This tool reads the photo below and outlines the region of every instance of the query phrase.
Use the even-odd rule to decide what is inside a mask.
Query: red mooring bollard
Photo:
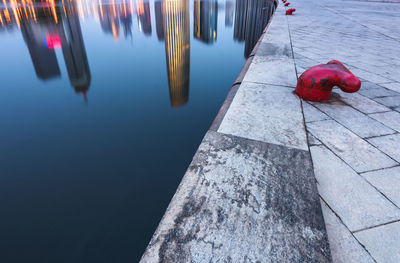
[[[340,62],[336,60],[332,60],[327,63],[314,66],[308,69],[303,73],[301,75],[298,80],[296,90],[296,94],[303,99],[313,101],[324,101],[329,99],[331,95],[333,86],[338,86],[343,92],[352,93],[358,91],[361,86],[361,81]]]
[[[291,8],[287,10],[286,11],[286,15],[292,15],[294,11],[295,13],[296,9],[295,8]]]
[[[289,6],[290,4],[290,2],[288,2],[283,5],[285,6]]]

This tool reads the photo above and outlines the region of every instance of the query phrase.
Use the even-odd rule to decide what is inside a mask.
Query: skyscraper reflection
[[[44,18],[40,23],[27,23],[23,21],[21,24],[21,32],[29,51],[31,58],[37,77],[43,80],[47,80],[52,78],[61,76],[61,74],[55,52],[53,49],[49,49],[44,42],[41,36],[48,34],[51,32],[57,32],[56,26],[50,21],[45,21],[48,19]]]
[[[136,11],[138,19],[139,29],[146,35],[151,35],[152,31],[151,24],[150,5],[148,1],[138,0],[137,0],[136,5]]]
[[[200,40],[206,43],[212,43],[216,40],[217,36],[217,31],[218,9],[218,2],[215,0],[194,0],[193,5],[193,19],[194,23],[193,28],[193,34],[195,38]]]
[[[71,84],[77,93],[82,93],[86,98],[86,93],[89,88],[91,80],[91,75],[81,30],[79,19],[76,10],[76,5],[71,4],[66,8],[62,14],[62,19],[63,23],[58,24],[60,40],[61,40],[63,54],[68,73],[69,79]]]
[[[190,37],[189,14],[189,0],[165,0],[163,4],[165,43],[167,70],[169,85],[170,99],[172,107],[178,107],[186,103],[187,103],[189,95],[189,84],[190,62]]]
[[[93,13],[94,16],[99,18],[101,27],[103,31],[107,34],[111,34],[116,41],[120,38],[121,24],[123,28],[125,37],[132,36],[132,24],[133,6],[132,2],[128,3],[124,0],[122,3],[118,4],[114,0],[110,1],[106,0],[102,0],[95,8],[93,0],[91,1],[92,9],[88,8],[89,4],[85,5],[82,5],[80,11],[82,17],[85,13],[90,15],[91,11],[98,13]]]
[[[245,41],[245,49],[244,54],[247,59],[254,47],[262,33],[274,11],[275,7],[273,0],[236,0],[235,24],[234,27],[234,39],[241,41]]]
[[[234,39],[238,41],[244,41],[245,39],[245,35],[247,16],[247,8],[248,0],[236,0],[235,7],[235,12],[234,33]]]
[[[229,26],[230,28],[233,24],[233,22],[234,6],[233,1],[227,0],[225,4],[225,26]]]
[[[155,14],[156,24],[156,28],[157,36],[158,40],[164,40],[164,36],[163,17],[163,6],[162,8],[163,2],[159,0],[154,3]]]
[[[114,4],[102,4],[97,8],[99,8],[100,16],[100,24],[103,31],[104,32],[108,34],[111,34],[115,40],[119,40],[120,30],[120,25],[119,14],[117,8]]]
[[[91,75],[83,39],[76,5],[72,3],[62,7],[57,7],[52,0],[47,4],[36,7],[31,3],[19,5],[6,5],[0,13],[4,14],[10,14],[9,6],[14,16],[14,20],[6,15],[5,19],[8,24],[16,24],[20,29],[29,51],[31,58],[37,77],[43,80],[47,80],[61,75],[60,69],[54,49],[61,48],[71,85],[77,93],[82,93],[85,97],[91,81]],[[1,16],[1,21],[4,21],[3,16]]]

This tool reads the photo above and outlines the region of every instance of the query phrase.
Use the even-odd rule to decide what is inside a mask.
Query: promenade
[[[329,102],[319,103],[303,102],[303,109],[313,163],[326,224],[333,262],[400,262],[400,112],[400,18],[400,0],[385,1],[304,0],[291,2],[298,11],[295,15],[287,17],[296,70],[298,76],[306,69],[316,64],[325,63],[333,59],[340,60],[357,76],[363,81],[359,92],[350,94],[337,90]]]
[[[274,15],[234,85],[213,124],[206,135],[140,262],[368,262],[400,262],[400,61],[400,2],[395,0],[384,2],[330,0],[289,0],[296,11],[293,16],[286,16],[283,4],[279,3]],[[335,59],[343,62],[362,82],[361,91],[349,95],[336,88],[330,101],[321,103],[311,103],[300,100],[294,93],[298,76],[308,68]]]

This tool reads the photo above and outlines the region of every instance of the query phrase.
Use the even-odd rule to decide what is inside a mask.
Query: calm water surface
[[[207,1],[167,0],[160,1],[120,0],[105,1],[99,0],[34,2],[30,1],[4,0],[0,5],[0,119],[1,125],[0,148],[0,262],[138,262],[203,137],[266,23],[274,5],[268,0]]]

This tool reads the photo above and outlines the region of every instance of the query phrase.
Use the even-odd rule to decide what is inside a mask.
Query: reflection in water
[[[267,24],[269,19],[272,15],[275,8],[273,0],[236,0],[236,10],[234,30],[234,39],[241,41],[245,41],[245,49],[244,53],[246,58],[249,56]]]
[[[43,80],[59,77],[61,73],[54,49],[61,48],[67,69],[70,82],[76,91],[85,95],[91,82],[91,76],[80,25],[79,17],[83,20],[88,16],[98,19],[103,32],[111,35],[116,40],[120,39],[121,26],[125,37],[132,36],[132,17],[136,13],[139,30],[149,37],[152,33],[152,27],[149,0],[143,0],[89,0],[73,1],[56,5],[54,0],[47,0],[38,4],[31,0],[19,2],[15,0],[3,0],[3,5],[0,9],[0,32],[5,30],[10,31],[19,28],[27,45],[37,77]],[[171,103],[174,108],[183,105],[188,101],[189,93],[190,41],[189,0],[154,0],[155,26],[158,40],[165,41],[166,60]],[[244,56],[248,57],[272,14],[275,7],[272,0],[236,0],[235,4],[232,0],[225,0],[225,26],[232,26],[234,13],[234,39],[238,41],[245,41]],[[213,43],[217,40],[218,6],[218,0],[193,0],[193,37],[207,43]]]
[[[186,103],[187,103],[189,95],[189,83],[190,61],[190,39],[189,16],[189,0],[165,0],[163,6],[164,20],[165,44],[167,68],[171,105],[174,107],[178,107]]]
[[[17,25],[20,29],[29,51],[33,65],[39,79],[45,80],[60,76],[61,74],[55,52],[54,50],[61,48],[71,85],[77,93],[82,93],[85,98],[91,82],[91,76],[79,21],[77,14],[76,5],[72,4],[64,7],[62,11],[53,5],[41,9],[31,6],[14,9],[14,21],[18,21]],[[32,17],[37,23],[31,22]],[[3,10],[3,14],[8,13]]]
[[[233,19],[234,9],[234,5],[232,1],[228,0],[227,0],[225,4],[225,26],[230,27],[233,25]]]
[[[151,35],[152,31],[151,24],[150,5],[148,1],[138,0],[137,0],[136,5],[136,11],[138,19],[139,29],[146,35]]]
[[[100,17],[100,24],[103,31],[107,34],[111,34],[115,40],[118,40],[120,36],[120,28],[122,23],[125,37],[133,35],[131,29],[132,25],[133,3],[125,3],[125,1],[121,4],[115,4],[114,0],[110,3],[108,0],[104,0],[104,3],[99,4],[97,8],[93,8],[92,10],[97,10],[98,13],[93,16]],[[84,8],[81,5],[81,17],[83,17]],[[87,9],[87,13],[89,13],[91,9]]]
[[[217,0],[194,0],[193,5],[193,21],[194,19],[193,31],[194,37],[206,43],[212,43],[216,41],[217,35],[218,6]]]
[[[163,4],[164,3],[159,0],[154,3],[155,14],[156,24],[157,39],[161,41],[164,40],[164,36],[163,17],[163,8],[162,6]]]

